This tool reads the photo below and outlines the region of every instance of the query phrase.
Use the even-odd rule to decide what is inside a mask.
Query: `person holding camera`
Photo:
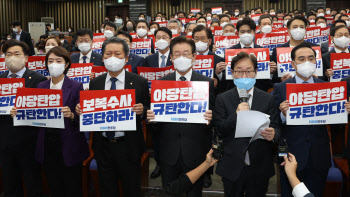
[[[269,180],[275,173],[273,157],[272,151],[273,145],[279,138],[279,119],[277,109],[274,103],[274,99],[272,95],[259,89],[254,86],[257,73],[257,60],[254,55],[242,52],[232,59],[231,65],[234,81],[236,87],[229,90],[217,96],[214,111],[214,122],[217,131],[223,138],[223,145],[224,147],[222,159],[218,162],[216,173],[222,177],[225,195],[227,197],[245,196],[249,197],[254,196],[265,196],[268,186]],[[246,111],[253,110],[264,113],[269,116],[270,122],[269,127],[260,132],[261,137],[251,142],[251,137],[241,138],[235,138],[236,132],[237,115],[238,111]]]

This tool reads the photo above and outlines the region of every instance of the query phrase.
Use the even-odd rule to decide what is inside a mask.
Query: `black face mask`
[[[133,31],[133,26],[127,26],[127,31],[129,32]]]

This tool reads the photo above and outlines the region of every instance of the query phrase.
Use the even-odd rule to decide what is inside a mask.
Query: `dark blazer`
[[[274,48],[273,47],[273,52],[271,56],[270,55],[270,60],[271,62],[275,62],[277,65],[277,55],[276,48]],[[273,81],[273,83],[277,83],[281,82],[281,78],[279,76],[278,78],[278,73],[277,69],[275,73],[273,73],[272,83]],[[286,47],[290,47],[290,41],[287,42],[283,44],[278,47],[277,48]],[[319,45],[305,41],[303,41],[309,44],[311,46],[319,46]]]
[[[90,62],[86,62],[89,63],[94,63],[95,66],[104,66],[104,63],[102,61],[102,55],[93,51],[92,51],[91,55]],[[80,54],[82,53],[73,53],[71,56],[72,63],[79,63]]]
[[[127,61],[126,65],[131,65],[132,69],[132,72],[136,74],[138,74],[137,69],[137,67],[144,67],[145,65],[145,60],[144,58],[134,54],[132,54],[130,52],[128,62]]]
[[[326,53],[322,55],[323,69],[323,75],[325,75],[321,78],[325,81],[329,81],[329,79],[325,74],[327,69],[330,69],[330,57],[331,59],[330,54],[332,53],[336,53],[335,49],[334,48],[328,52],[326,52]]]
[[[300,125],[291,125],[281,124],[281,137],[287,139],[288,147],[289,152],[295,155],[298,162],[298,166],[297,171],[300,171],[306,168],[306,167],[320,169],[328,169],[331,165],[330,145],[330,141],[326,125],[312,125],[308,126]],[[274,84],[274,93],[276,105],[279,110],[280,103],[286,100],[286,83],[296,83],[295,76],[282,82]],[[313,77],[315,83],[323,83],[324,81]],[[280,116],[280,110],[279,113]]]
[[[156,123],[159,129],[159,140],[160,160],[170,165],[175,165],[177,162],[181,152],[183,161],[187,168],[194,168],[201,164],[206,157],[206,155],[210,148],[208,144],[211,134],[210,130],[210,126],[204,124],[182,123],[174,123],[162,122],[160,123]],[[213,109],[215,101],[215,92],[214,87],[213,80],[201,74],[192,71],[191,81],[209,81],[209,109]],[[159,79],[160,80],[164,80],[175,81],[175,71]]]
[[[321,43],[321,53],[324,54],[328,52],[329,50],[329,43],[327,42],[323,42],[325,43]]]
[[[236,112],[237,108],[240,103],[240,100],[237,88],[233,88],[217,96],[214,113],[216,129],[219,134],[223,137],[224,147],[224,152],[222,160],[218,162],[216,173],[221,176],[228,179],[233,182],[237,181],[245,164],[245,151],[251,138],[235,138],[235,134],[237,118],[237,114]],[[258,139],[249,145],[250,169],[254,172],[250,172],[259,177],[265,178],[267,179],[271,177],[275,174],[272,149],[273,149],[273,143],[263,139]],[[272,95],[259,89],[254,86],[254,90],[251,110],[256,110],[270,115],[270,127],[275,128],[275,141],[279,139],[280,132],[279,127],[279,118],[277,109],[274,103],[274,99]]]
[[[349,86],[350,88],[350,76],[348,76],[340,80],[342,81],[346,81],[348,90],[347,93],[347,100],[349,99],[350,95]],[[350,159],[350,147],[349,145],[346,147],[345,156],[349,161]],[[347,138],[347,143],[350,144],[350,138]],[[350,129],[350,128],[348,128],[348,133]],[[350,120],[350,117],[347,119]]]
[[[129,160],[136,161],[140,159],[143,153],[145,146],[144,136],[141,123],[141,119],[146,117],[146,113],[149,108],[150,104],[150,99],[149,92],[148,83],[146,79],[136,74],[128,72],[125,72],[125,89],[135,89],[136,100],[136,104],[138,103],[142,103],[144,108],[144,112],[141,116],[137,115],[136,122],[136,127],[137,127],[136,131],[125,131],[125,141],[127,142],[128,150],[130,154],[128,154]],[[94,132],[93,139],[93,147],[95,154],[96,159],[100,161],[99,157],[102,152],[104,148],[101,143],[103,139],[102,132]],[[106,73],[90,81],[89,90],[105,90],[105,82],[107,74]]]
[[[0,115],[0,123],[1,127],[0,134],[0,149],[4,149],[6,148],[18,150],[29,147],[34,149],[36,144],[37,136],[37,128],[29,126],[13,126],[13,118],[9,115]],[[39,83],[48,79],[37,72],[29,70],[27,67],[25,72],[22,77],[25,78],[25,88],[36,88]],[[9,71],[6,71],[0,75],[0,78],[7,78]]]
[[[154,54],[150,55],[146,57],[144,63],[145,61],[144,66],[147,67],[152,67],[159,68],[160,65],[159,60],[159,51],[158,51]],[[172,62],[170,56],[170,52],[166,62],[166,66],[171,66],[172,64]]]
[[[63,102],[63,106],[68,106],[75,117],[73,121],[67,118],[64,118],[65,129],[60,129],[61,131],[62,153],[65,166],[74,166],[78,164],[83,162],[89,155],[89,151],[87,141],[83,132],[80,132],[79,127],[79,116],[75,113],[75,109],[76,105],[80,103],[80,93],[83,89],[83,83],[72,80],[69,77],[65,76],[64,81],[62,86]],[[42,164],[44,163],[45,143],[45,128],[40,128],[39,130],[37,143],[36,148],[36,160]],[[50,89],[50,83],[51,79],[38,84],[37,88]]]
[[[214,77],[218,79],[218,78],[215,72],[216,68],[216,65],[221,62],[224,62],[225,61],[224,58],[221,57],[217,55],[211,51],[210,52],[209,50],[208,55],[214,55]],[[223,71],[223,76],[225,72],[226,71]]]
[[[226,80],[225,72],[223,72],[223,76],[221,82],[219,79],[218,86],[218,94],[226,91],[231,89],[235,86],[233,82],[233,80]],[[267,92],[268,90],[269,89],[273,87],[272,83],[270,79],[257,79],[256,82],[255,87]],[[230,49],[242,49],[240,43],[237,44],[229,48]],[[264,48],[260,46],[255,44],[254,44],[254,48]]]
[[[22,30],[21,29],[22,33],[21,31],[20,41],[21,41],[25,42],[28,46],[30,50],[30,54],[29,54],[30,56],[35,55],[34,47],[32,41],[30,33],[26,32]],[[16,33],[12,33],[12,39],[16,39]]]

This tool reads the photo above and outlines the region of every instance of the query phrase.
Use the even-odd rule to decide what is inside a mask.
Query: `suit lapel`
[[[124,85],[124,89],[135,89],[135,83],[133,83],[133,78],[131,74],[129,72],[125,71],[125,78]]]
[[[259,107],[258,107],[260,103],[259,102],[259,96],[260,92],[256,90],[258,89],[256,88],[255,86],[253,90],[253,94],[252,103],[251,110],[258,110]],[[236,87],[235,89],[237,89]]]
[[[155,60],[154,60],[156,63],[154,67],[159,68],[159,51],[156,52],[154,58],[155,56]]]
[[[29,87],[29,84],[31,84],[33,79],[32,80],[32,75],[31,77],[32,73],[31,72],[27,67],[26,70],[23,75],[22,78],[26,79],[25,80],[25,87]]]

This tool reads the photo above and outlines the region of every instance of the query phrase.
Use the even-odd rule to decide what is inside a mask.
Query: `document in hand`
[[[260,132],[269,127],[270,122],[269,117],[267,114],[258,111],[250,110],[248,111],[238,111],[237,114],[237,120],[236,127],[235,138],[253,137],[256,138],[251,140],[256,140],[260,136]]]

